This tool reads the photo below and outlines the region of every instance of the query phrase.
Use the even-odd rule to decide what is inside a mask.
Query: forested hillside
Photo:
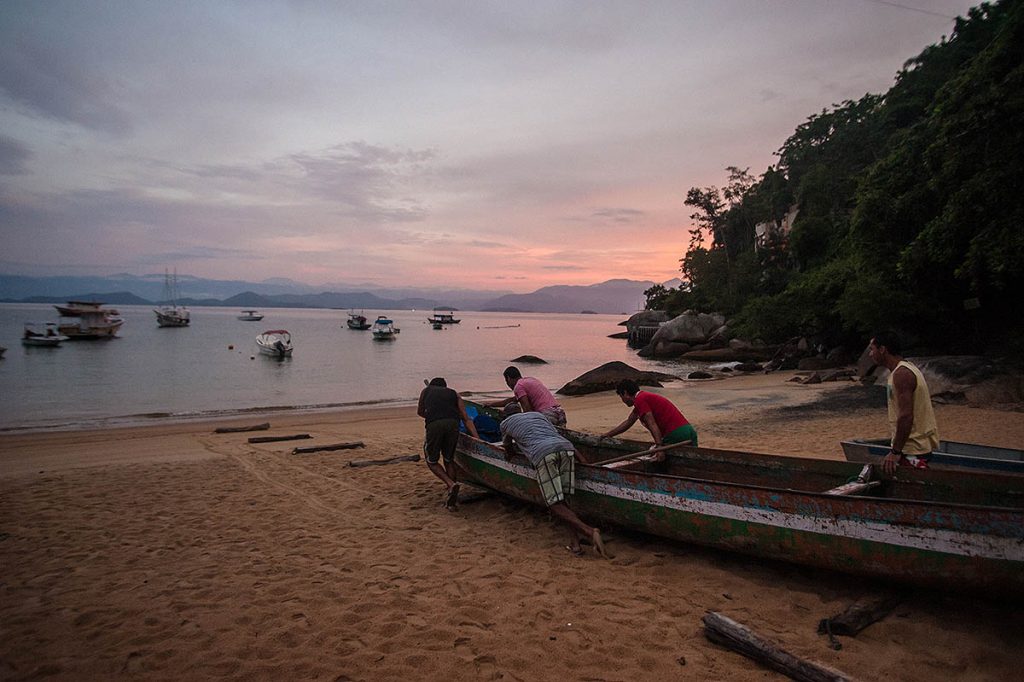
[[[647,291],[649,309],[720,311],[732,318],[741,334],[773,341],[809,334],[829,343],[861,343],[876,328],[890,328],[902,333],[911,344],[937,351],[999,351],[1021,356],[1024,323],[1018,298],[1024,288],[1024,2],[1005,0],[972,8],[967,18],[958,19],[953,34],[907,61],[889,92],[835,105],[799,125],[778,151],[778,163],[758,177],[733,167],[726,188],[690,188],[684,203],[694,208],[695,226],[681,269],[689,284],[676,291],[655,287]],[[783,222],[794,207],[798,210],[791,226]]]

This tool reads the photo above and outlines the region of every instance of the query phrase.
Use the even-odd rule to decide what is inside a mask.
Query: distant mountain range
[[[205,279],[178,275],[179,303],[190,306],[221,306],[245,308],[289,307],[388,310],[419,309],[446,306],[461,310],[574,313],[586,312],[627,314],[642,308],[645,301],[643,294],[655,282],[617,279],[587,286],[549,286],[524,295],[499,291],[448,289],[381,288],[364,284],[336,283],[312,286],[285,279],[275,279],[256,282]],[[66,277],[34,277],[0,275],[0,302],[58,303],[69,300],[100,300],[115,305],[153,305],[164,299],[164,274],[137,276],[124,274],[107,277],[70,276]],[[678,280],[662,283],[666,286],[678,286]]]

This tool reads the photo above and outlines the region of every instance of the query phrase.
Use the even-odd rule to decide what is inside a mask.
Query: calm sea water
[[[436,331],[426,321],[429,311],[379,311],[394,319],[401,332],[393,341],[374,341],[369,331],[352,331],[345,326],[346,310],[265,309],[262,322],[237,321],[235,308],[193,308],[190,328],[158,328],[151,307],[117,306],[126,322],[115,340],[66,342],[55,349],[20,346],[23,322],[57,321],[52,305],[0,304],[0,345],[8,347],[0,364],[0,429],[83,426],[224,415],[264,408],[310,409],[373,403],[415,402],[426,378],[443,375],[455,390],[508,395],[501,373],[511,359],[527,353],[548,360],[548,365],[521,365],[524,374],[538,377],[553,390],[586,371],[615,359],[636,367],[677,373],[686,370],[677,365],[646,361],[627,348],[625,341],[606,337],[620,330],[621,315],[522,314],[458,312],[462,322]],[[279,361],[256,353],[255,337],[265,329],[289,329],[296,349],[292,358]],[[366,310],[371,321],[379,312]]]

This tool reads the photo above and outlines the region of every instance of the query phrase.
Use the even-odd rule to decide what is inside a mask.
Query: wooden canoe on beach
[[[943,440],[932,454],[929,463],[930,469],[937,469],[986,472],[1004,474],[1015,474],[1024,475],[1024,450],[1005,448]],[[878,439],[860,439],[841,442],[847,461],[866,463],[879,463],[889,453],[890,441],[887,437]]]
[[[621,459],[610,465],[578,464],[572,506],[583,517],[599,525],[609,524],[676,540],[822,568],[928,586],[1024,595],[1024,478],[915,469],[899,473],[896,478],[857,483],[863,465],[846,462],[787,457],[677,445],[666,450],[665,462],[654,462],[644,451],[650,444],[601,438],[564,430],[586,463]],[[527,502],[543,505],[532,467],[518,456],[507,462],[502,447],[461,434],[456,459],[466,481]],[[621,460],[632,452],[641,456]]]

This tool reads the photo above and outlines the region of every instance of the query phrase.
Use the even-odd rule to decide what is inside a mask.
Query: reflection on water
[[[51,305],[0,304],[0,344],[9,348],[0,363],[0,390],[6,398],[0,411],[0,428],[64,424],[132,415],[170,414],[182,416],[270,407],[295,407],[415,401],[426,377],[443,376],[456,391],[508,392],[500,374],[513,358],[527,354],[543,358],[550,364],[523,366],[524,374],[536,376],[553,389],[607,361],[620,360],[638,368],[680,373],[682,369],[640,359],[623,341],[606,337],[619,331],[624,316],[460,312],[462,323],[436,330],[426,321],[429,311],[387,311],[401,332],[391,342],[374,341],[369,331],[348,330],[346,310],[265,309],[262,322],[237,321],[237,308],[193,308],[190,328],[159,328],[149,306],[117,306],[125,320],[118,339],[68,342],[56,349],[24,347],[19,342],[24,321],[56,321],[56,312]],[[280,360],[258,354],[254,338],[266,329],[290,330],[295,349],[292,357]]]

